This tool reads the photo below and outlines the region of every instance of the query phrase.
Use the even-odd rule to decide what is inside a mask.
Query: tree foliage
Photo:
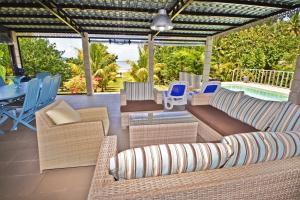
[[[97,72],[99,69],[103,69],[109,65],[116,62],[117,58],[117,56],[113,54],[110,54],[107,49],[108,49],[108,47],[102,44],[98,43],[93,43],[91,44],[90,45],[90,53],[91,65],[93,73]]]
[[[159,47],[155,47],[154,62],[154,83],[160,85],[167,84],[171,81],[178,79],[179,73],[181,71],[185,71],[193,73],[198,74],[202,73],[204,57],[204,47],[179,47],[163,46]],[[148,53],[147,48],[148,48],[145,44],[143,47],[139,47],[139,58],[138,62],[128,61],[131,66],[130,73],[136,82],[143,82],[147,81],[148,77]]]
[[[116,63],[117,55],[111,54],[107,51],[107,46],[99,43],[91,43],[90,46],[90,62],[93,74],[92,79],[93,77],[93,86],[96,93],[99,87],[101,91],[105,91],[109,83],[116,80],[117,72],[119,67]],[[77,58],[72,58],[67,60],[67,63],[70,67],[73,79],[72,78],[64,84],[65,89],[70,91],[74,93],[82,92],[86,90],[86,86],[81,82],[85,82],[84,74],[83,59],[83,53],[82,49],[77,49]],[[76,85],[76,81],[82,84]]]
[[[6,75],[12,75],[12,69],[10,61],[10,57],[8,48],[6,44],[0,44],[0,76],[5,80]]]
[[[49,42],[49,40],[40,38],[20,38],[19,41],[23,67],[25,70],[26,75],[33,76],[37,75],[35,73],[46,71],[52,74],[61,74],[63,81],[67,80],[71,75],[70,71],[70,67],[66,64],[62,56],[64,52],[56,50],[56,45]]]
[[[139,60],[136,62],[128,60],[127,63],[131,65],[130,73],[134,80],[138,82],[146,82],[148,78],[148,54],[147,45],[145,45],[141,47],[138,47],[139,56]]]
[[[237,32],[232,33],[224,37],[214,40],[212,62],[212,76],[224,80],[230,80],[230,78],[227,74],[232,74],[232,70],[237,69],[249,69],[282,70],[293,71],[298,51],[300,38],[300,18],[298,13],[289,20],[279,20],[276,22],[271,22],[253,27]]]

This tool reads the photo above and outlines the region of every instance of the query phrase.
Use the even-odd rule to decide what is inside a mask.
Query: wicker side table
[[[134,113],[129,116],[129,132],[130,148],[159,144],[190,143],[195,143],[197,138],[197,134],[198,122],[196,118],[188,112],[184,111],[182,112],[173,112],[165,113],[167,112],[147,113]]]

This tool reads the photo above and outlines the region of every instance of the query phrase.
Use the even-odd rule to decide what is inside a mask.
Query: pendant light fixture
[[[171,21],[171,20],[167,14],[167,13],[165,9],[160,9],[157,15],[154,17],[150,27],[153,30],[160,31],[164,31],[173,29],[173,25]]]

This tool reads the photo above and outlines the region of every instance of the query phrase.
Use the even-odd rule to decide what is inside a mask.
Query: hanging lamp
[[[157,15],[154,17],[150,27],[152,30],[161,31],[165,31],[173,29],[173,25],[171,21],[171,20],[167,14],[166,10],[164,9],[160,9]]]

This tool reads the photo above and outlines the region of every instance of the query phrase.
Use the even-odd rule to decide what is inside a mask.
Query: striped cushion
[[[153,88],[151,83],[135,82],[124,82],[124,88],[126,95],[127,100],[152,100],[153,98]]]
[[[194,144],[167,144],[147,146],[146,147],[130,149],[120,152],[117,156],[110,158],[110,172],[117,180],[122,179],[131,179],[147,177],[161,176],[174,174],[219,168],[223,166],[229,156],[230,147],[228,145],[219,143],[196,143]]]
[[[269,126],[276,116],[278,112],[281,105],[281,102],[266,101],[258,99],[245,95],[240,99],[240,100],[236,106],[228,113],[231,117],[235,118],[245,123],[254,127],[259,130],[266,131]]]
[[[229,167],[247,165],[267,161],[274,160],[278,160],[282,159],[289,158],[300,155],[300,134],[296,132],[287,132],[283,133],[275,132],[251,132],[253,133],[238,134],[225,137],[222,141],[223,144],[227,144],[231,146],[232,150],[232,155],[228,160],[225,165],[225,167]]]
[[[243,92],[236,92],[232,91],[222,88],[220,88],[218,92],[210,99],[209,104],[214,107],[227,113],[230,112],[233,107],[238,103],[239,99],[243,96]]]
[[[296,131],[300,132],[300,105],[297,105],[290,102],[287,102],[283,104],[277,116],[273,121],[270,126],[269,132],[270,131],[275,131],[279,132],[288,131]]]

